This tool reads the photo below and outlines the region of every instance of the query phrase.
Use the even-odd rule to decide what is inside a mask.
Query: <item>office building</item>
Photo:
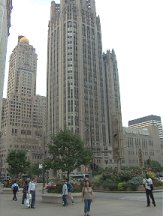
[[[162,155],[161,157],[162,159],[161,163],[163,164],[163,156],[162,158],[163,154],[163,130],[162,126],[161,117],[159,116],[154,115],[151,115],[147,116],[140,118],[132,120],[128,122],[129,127],[144,128],[145,128],[151,125],[155,126],[157,128],[160,139],[160,143]]]
[[[100,18],[96,14],[95,0],[61,0],[59,5],[52,0],[51,4],[48,37],[47,74],[47,118],[48,122],[47,126],[48,136],[56,133],[61,129],[67,128],[76,133],[80,134],[85,143],[85,145],[91,149],[93,153],[94,163],[100,166],[114,164],[115,160],[119,160],[121,152],[116,150],[113,155],[113,145],[117,145],[115,149],[121,145],[121,126],[122,122],[121,117],[118,78],[115,82],[115,86],[110,87],[110,82],[114,81],[113,75],[117,76],[118,71],[116,63],[115,52],[102,55],[102,40]],[[113,92],[109,96],[108,88]],[[115,66],[111,70],[108,68]],[[112,77],[108,77],[110,72]],[[111,105],[112,101],[115,104]]]
[[[124,127],[123,130],[123,153],[124,157],[122,161],[121,161],[123,166],[138,166],[143,168],[145,163],[148,159],[153,160],[158,162],[163,165],[161,154],[160,139],[158,135],[158,131],[156,127],[153,125],[149,125],[145,127],[147,128],[137,128],[127,127],[129,128]]]
[[[0,132],[1,130],[1,118],[2,106],[3,90],[4,82],[5,66],[6,58],[7,46],[7,42],[9,34],[9,29],[11,25],[10,23],[11,17],[12,4],[12,0],[0,0]]]
[[[140,118],[132,120],[128,122],[128,126],[131,127],[144,128],[150,125],[154,125],[158,128],[160,139],[163,139],[163,132],[161,118],[162,117],[154,115],[150,115],[148,116],[147,116]]]
[[[160,139],[162,151],[163,151],[163,129],[162,125],[161,118],[162,117],[154,115],[151,115],[147,116],[133,120],[132,120],[128,122],[129,127],[144,128],[145,128],[150,125],[155,125],[153,126],[157,127]]]
[[[5,174],[7,166],[6,161],[7,156],[10,150],[22,150],[26,151],[29,159],[32,163],[38,163],[42,161],[44,145],[44,126],[46,126],[45,118],[46,112],[46,98],[42,96],[36,95],[36,83],[37,61],[37,55],[33,46],[29,44],[28,39],[22,36],[19,36],[17,45],[14,49],[10,57],[9,66],[9,70],[7,92],[7,98],[3,99],[2,120],[2,134],[0,146],[0,155],[1,165],[0,169],[2,174]]]

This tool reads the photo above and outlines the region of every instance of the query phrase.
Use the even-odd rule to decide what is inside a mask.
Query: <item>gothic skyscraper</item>
[[[101,166],[105,163],[112,163],[112,147],[111,140],[109,137],[110,130],[107,106],[108,104],[106,99],[108,94],[106,86],[106,73],[104,66],[102,50],[102,42],[100,18],[96,14],[95,0],[61,0],[60,4],[56,4],[53,0],[51,3],[50,19],[49,23],[48,40],[47,73],[47,93],[48,135],[55,133],[60,129],[68,128],[74,132],[81,134],[86,146],[92,150],[94,158],[94,163]]]
[[[121,163],[123,158],[123,151],[122,147],[123,139],[122,122],[121,105],[120,96],[119,77],[116,56],[114,50],[110,51],[107,51],[107,52],[103,54],[103,63],[105,75],[106,96],[105,98],[106,102],[106,109],[108,122],[109,140],[109,144],[112,148],[112,156],[116,162]]]

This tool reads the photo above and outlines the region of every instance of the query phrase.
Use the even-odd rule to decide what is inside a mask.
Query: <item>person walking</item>
[[[67,179],[67,184],[68,192],[68,196],[71,200],[72,204],[74,204],[74,199],[72,195],[73,189],[73,187],[70,181]]]
[[[65,181],[62,188],[62,194],[63,206],[67,206],[67,197],[68,193],[67,180],[65,180]]]
[[[146,174],[146,178],[143,179],[143,183],[146,193],[147,203],[147,207],[151,206],[150,205],[150,197],[152,201],[152,203],[154,206],[155,207],[156,207],[155,198],[154,200],[153,191],[153,183],[152,179],[147,175],[149,174]]]
[[[27,200],[28,186],[28,182],[26,179],[23,184],[23,188],[22,193],[23,193],[22,198],[22,203],[23,205],[26,198]]]
[[[17,180],[15,180],[11,187],[11,188],[13,191],[13,200],[16,201],[17,201],[17,192],[19,191],[19,187],[16,181]]]
[[[84,201],[84,216],[90,216],[90,212],[91,204],[93,200],[93,191],[91,186],[91,182],[90,184],[89,180],[85,180],[84,183],[84,185],[82,189],[82,201]]]
[[[28,193],[30,193],[32,197],[31,204],[31,208],[35,208],[35,204],[36,190],[36,183],[37,185],[36,179],[34,176],[31,181],[29,183],[28,189]]]

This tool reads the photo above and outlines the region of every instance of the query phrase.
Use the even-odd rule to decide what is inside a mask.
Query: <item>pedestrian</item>
[[[146,174],[146,178],[143,179],[143,183],[146,193],[147,203],[147,207],[151,206],[150,205],[150,197],[152,201],[152,203],[154,206],[155,208],[156,205],[155,200],[153,194],[153,182],[151,178],[150,178],[148,174]]]
[[[62,188],[62,194],[63,206],[67,206],[67,197],[68,193],[67,180],[65,180],[65,181]]]
[[[37,185],[36,179],[34,176],[30,182],[29,181],[28,189],[28,193],[30,193],[32,198],[31,203],[31,208],[35,208],[36,193],[36,183]]]
[[[11,187],[11,188],[13,191],[13,200],[16,201],[17,201],[17,192],[19,191],[19,187],[16,181],[17,180],[15,180]]]
[[[74,199],[72,195],[73,189],[72,183],[67,179],[67,184],[68,192],[68,196],[71,200],[72,204],[74,204]]]
[[[84,201],[84,216],[90,216],[90,212],[91,204],[93,200],[93,192],[90,181],[89,180],[85,180],[84,183],[84,185],[82,189],[82,201]]]
[[[22,203],[23,205],[26,198],[27,200],[28,186],[28,182],[26,179],[23,183],[23,187],[22,194],[23,192],[22,199]]]

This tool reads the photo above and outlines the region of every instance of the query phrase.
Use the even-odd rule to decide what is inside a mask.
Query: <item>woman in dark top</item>
[[[26,181],[24,181],[23,188],[23,192],[22,190],[23,194],[22,199],[22,203],[23,205],[26,198],[27,198],[28,186],[28,182]]]

